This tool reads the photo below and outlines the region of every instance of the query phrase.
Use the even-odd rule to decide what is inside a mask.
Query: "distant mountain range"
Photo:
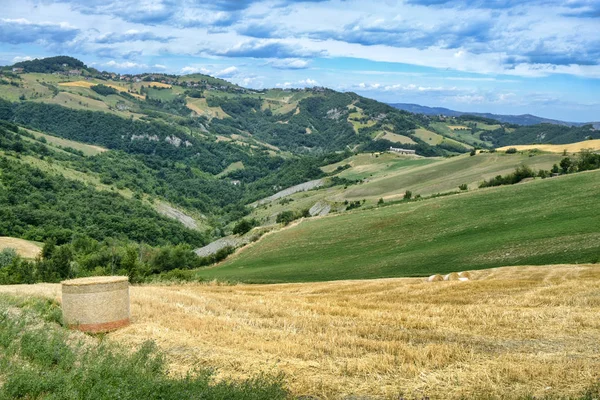
[[[467,112],[463,112],[440,107],[429,107],[415,104],[403,103],[389,103],[393,107],[413,113],[429,115],[443,115],[456,117],[463,115],[473,115],[493,119],[501,122],[522,125],[533,125],[543,123],[547,123],[566,126],[581,126],[591,124],[597,129],[600,129],[600,122],[592,122],[582,123],[562,121],[535,116],[530,114],[516,115],[506,115],[487,113]]]

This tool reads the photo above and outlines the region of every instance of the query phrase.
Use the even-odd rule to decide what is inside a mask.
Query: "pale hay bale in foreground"
[[[441,275],[437,274],[435,275],[433,275],[428,278],[427,277],[427,282],[434,282],[443,281],[444,279]]]
[[[445,281],[458,281],[460,277],[458,273],[454,272],[453,272],[444,276],[443,279]]]
[[[62,302],[64,323],[71,328],[94,333],[111,331],[128,325],[130,317],[129,286],[128,277],[113,276],[111,277],[95,277],[75,279],[62,282]]]

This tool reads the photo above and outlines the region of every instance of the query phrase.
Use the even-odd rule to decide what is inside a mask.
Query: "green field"
[[[372,210],[359,211],[330,217],[307,220],[298,225],[266,237],[218,267],[197,271],[198,278],[254,282],[291,282],[412,276],[424,276],[437,273],[488,268],[511,265],[543,265],[547,264],[597,262],[600,254],[600,207],[597,200],[600,196],[600,170],[504,187],[486,189],[453,196],[400,204]]]
[[[86,156],[91,156],[99,154],[108,150],[99,146],[86,144],[79,142],[61,138],[36,131],[28,129],[25,130],[34,135],[37,138],[43,137],[49,144],[66,148],[71,148],[82,151]]]
[[[472,133],[471,129],[466,130],[462,129],[453,129],[449,126],[457,127],[455,126],[465,126],[462,123],[450,122],[445,123],[441,122],[433,122],[429,126],[438,133],[449,138],[453,138],[474,146],[489,146],[491,143],[480,140],[481,131],[473,134]],[[477,123],[477,127],[481,129],[488,130],[496,129],[500,125],[489,125],[481,123]]]
[[[414,135],[420,139],[431,145],[435,145],[439,144],[444,140],[443,136],[423,128],[419,128],[415,130]]]
[[[405,190],[410,190],[415,194],[427,195],[456,190],[460,184],[467,184],[471,189],[476,188],[483,180],[510,173],[520,164],[524,164],[536,169],[550,169],[553,164],[560,162],[560,156],[547,154],[530,157],[524,153],[516,156],[494,153],[483,153],[472,157],[467,154],[447,159],[420,159],[421,164],[416,162],[409,164],[412,168],[399,169],[394,173],[385,173],[372,176],[368,182],[361,185],[349,187],[345,194],[346,199],[376,199],[396,194],[402,195]],[[345,170],[341,175],[350,174],[357,169]]]
[[[540,154],[530,157],[527,153],[521,154],[481,153],[472,157],[467,154],[449,158],[415,158],[389,153],[374,154],[362,153],[350,157],[340,162],[322,167],[322,171],[331,174],[340,166],[351,166],[335,175],[341,178],[364,181],[359,184],[318,189],[294,194],[285,198],[293,201],[289,203],[274,202],[254,209],[251,216],[262,221],[274,221],[277,214],[287,210],[300,211],[311,207],[318,202],[324,202],[332,205],[332,211],[344,209],[344,201],[366,200],[365,206],[375,205],[381,197],[386,201],[402,199],[406,190],[410,190],[415,195],[429,196],[433,194],[458,191],[458,185],[467,184],[470,190],[476,189],[483,180],[513,172],[516,167],[522,164],[527,165],[534,169],[549,169],[562,158],[560,154]]]

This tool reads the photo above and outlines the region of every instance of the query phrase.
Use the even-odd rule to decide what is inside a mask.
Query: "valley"
[[[0,398],[45,398],[63,392],[74,398],[88,398],[91,389],[108,399],[115,386],[124,390],[123,398],[184,398],[201,393],[213,399],[592,398],[598,393],[598,329],[600,261],[600,132],[591,124],[515,124],[513,119],[491,119],[489,114],[411,113],[349,91],[338,91],[315,85],[311,87],[248,88],[206,74],[124,73],[101,71],[69,56],[21,61],[0,71]],[[127,276],[131,285],[131,326],[103,335],[80,335],[67,330],[60,309],[60,281],[110,275]]]

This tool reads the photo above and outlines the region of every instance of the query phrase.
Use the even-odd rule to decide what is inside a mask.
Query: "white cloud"
[[[299,81],[291,82],[278,83],[277,82],[276,87],[285,88],[294,88],[309,87],[320,86],[319,82],[313,79],[309,78],[306,79],[300,80]]]
[[[216,73],[215,74],[216,77],[223,78],[230,78],[234,76],[238,73],[238,68],[234,66],[230,66]]]
[[[310,64],[310,60],[300,59],[278,59],[268,62],[272,67],[278,69],[288,69],[292,70],[297,69],[307,69]]]
[[[210,74],[211,72],[210,70],[203,67],[187,66],[181,69],[180,73],[185,75],[186,74],[191,74],[198,73],[205,74]]]
[[[131,62],[131,61],[118,62],[114,60],[112,60],[104,64],[105,66],[120,69],[141,69],[148,68],[147,64]]]
[[[28,61],[33,60],[33,57],[29,56],[15,56],[12,61],[15,63],[24,61]]]

